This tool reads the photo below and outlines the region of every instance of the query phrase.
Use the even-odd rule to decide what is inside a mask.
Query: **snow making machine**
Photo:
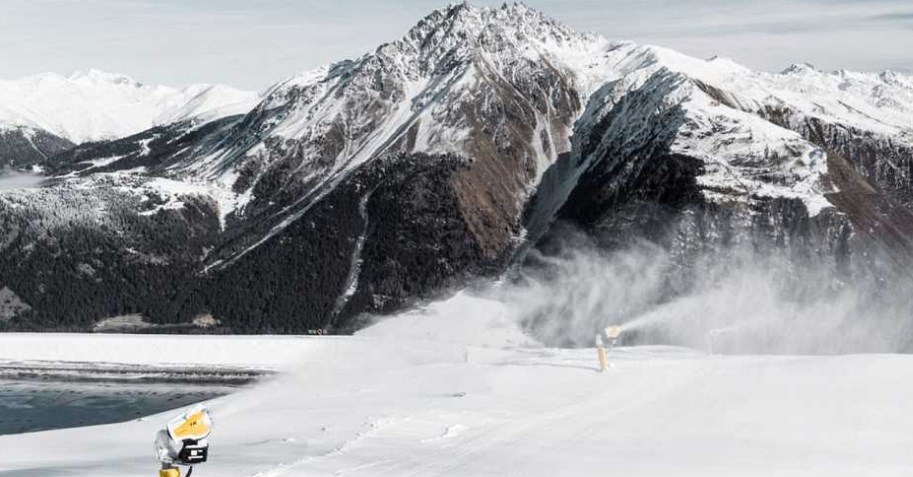
[[[156,434],[155,443],[156,453],[161,465],[158,477],[181,477],[179,466],[188,466],[188,471],[185,477],[190,477],[194,465],[206,462],[208,457],[209,444],[208,439],[211,433],[213,425],[209,412],[203,405],[196,405],[183,414],[169,421],[165,427]]]
[[[604,372],[610,366],[607,355],[616,346],[618,338],[621,333],[621,327],[616,325],[612,325],[605,328],[604,333],[606,337],[610,340],[610,346],[607,353],[602,336],[602,334],[597,334],[595,340],[599,365],[599,371]]]

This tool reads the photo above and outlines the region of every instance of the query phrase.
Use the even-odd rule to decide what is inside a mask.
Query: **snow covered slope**
[[[0,80],[0,124],[22,126],[39,129],[76,143],[121,138],[156,126],[196,117],[211,119],[225,115],[245,113],[258,102],[259,94],[220,85],[194,85],[179,89],[163,86],[142,84],[126,76],[91,70],[85,73],[76,72],[69,76],[49,73],[12,80]]]
[[[897,379],[913,370],[910,356],[872,355],[821,357],[777,356],[715,356],[680,348],[653,347],[617,349],[610,358],[615,367],[598,374],[594,349],[568,350],[544,348],[527,341],[505,321],[504,308],[485,300],[461,296],[380,324],[352,338],[307,338],[298,341],[302,355],[286,375],[210,403],[215,423],[210,461],[195,468],[194,476],[345,476],[465,475],[582,476],[596,475],[805,476],[908,475],[913,469],[909,380]],[[151,438],[175,411],[120,424],[0,437],[0,474],[11,476],[146,476],[156,471]],[[227,349],[247,350],[242,338],[179,337],[188,343],[221,340]]]
[[[40,168],[40,164],[44,164],[52,157],[75,146],[72,142],[37,128],[28,126],[0,123],[0,167],[7,169],[24,169],[31,166]]]
[[[697,184],[701,194],[710,202],[743,202],[753,204],[777,198],[801,200],[810,217],[831,206],[825,195],[838,191],[838,184],[828,178],[828,151],[840,152],[826,137],[816,137],[803,123],[813,121],[874,140],[892,143],[882,160],[890,162],[909,160],[908,153],[913,144],[913,95],[910,76],[889,71],[879,74],[819,71],[807,65],[796,65],[778,74],[753,71],[725,58],[698,59],[660,47],[623,43],[609,47],[596,70],[609,68],[602,90],[589,97],[589,105],[577,124],[572,161],[576,168],[564,188],[574,188],[579,176],[608,156],[621,156],[621,161],[632,165],[631,156],[646,149],[698,159]],[[891,153],[899,147],[905,151],[895,160]],[[615,175],[613,181],[625,181],[624,175]],[[656,163],[665,159],[643,158]]]

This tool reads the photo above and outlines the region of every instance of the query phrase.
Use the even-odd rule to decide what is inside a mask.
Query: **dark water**
[[[18,172],[7,171],[0,169],[0,191],[25,188],[33,188],[39,186],[47,177],[37,174]]]
[[[125,421],[181,407],[227,394],[239,388],[220,384],[165,383],[83,382],[33,381],[0,380],[0,435],[119,422]]]

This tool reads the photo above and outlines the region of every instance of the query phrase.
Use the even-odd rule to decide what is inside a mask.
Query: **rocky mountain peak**
[[[892,70],[884,70],[879,76],[882,81],[888,84],[902,87],[913,90],[913,76]]]
[[[800,63],[795,63],[791,65],[782,71],[781,74],[786,75],[791,75],[806,74],[811,73],[820,72],[815,66],[810,63],[804,62]]]
[[[107,83],[107,84],[124,86],[141,87],[141,83],[126,75],[106,72],[95,68],[92,68],[84,72],[80,70],[74,71],[67,79],[74,82]]]
[[[434,69],[439,62],[446,59],[467,60],[480,52],[496,55],[513,54],[531,49],[544,49],[551,50],[567,48],[601,39],[595,35],[581,34],[521,2],[509,2],[497,7],[480,7],[467,3],[455,3],[433,12],[418,22],[407,34],[397,41],[383,45],[375,52],[378,57],[418,66],[424,73]]]

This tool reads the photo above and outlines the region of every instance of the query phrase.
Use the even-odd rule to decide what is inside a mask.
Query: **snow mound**
[[[488,347],[535,346],[536,342],[522,331],[504,304],[497,301],[472,295],[464,291],[447,300],[431,303],[425,306],[379,322],[357,333],[361,337],[386,339],[438,341]]]

